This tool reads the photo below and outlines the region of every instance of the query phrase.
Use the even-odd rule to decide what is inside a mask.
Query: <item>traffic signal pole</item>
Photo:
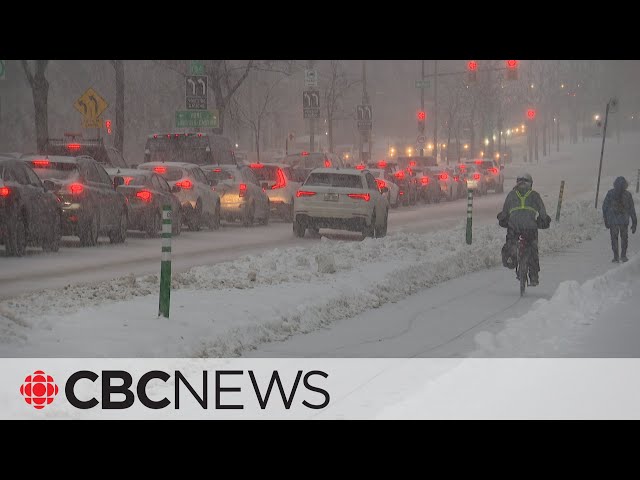
[[[437,135],[438,131],[437,124],[438,126],[437,109],[438,108],[437,101],[437,89],[438,71],[437,73],[438,62],[439,61],[435,60],[434,69],[434,109],[433,113],[434,135],[434,149],[435,153],[436,163],[438,162],[438,144]]]
[[[425,62],[423,59],[421,62],[421,78],[422,82],[421,87],[421,111],[424,111],[424,90],[425,68]],[[424,150],[423,145],[420,149],[420,157],[424,156]],[[419,135],[420,134],[424,133],[419,131]],[[419,126],[420,128],[420,123]]]

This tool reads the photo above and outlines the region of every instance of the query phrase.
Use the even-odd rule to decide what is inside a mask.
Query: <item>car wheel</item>
[[[5,243],[6,255],[9,256],[23,257],[26,251],[26,227],[24,219],[22,215],[17,215],[13,228],[9,227],[9,231],[7,233]]]
[[[293,217],[294,203],[292,198],[289,207],[286,208],[285,213],[283,217],[283,219],[286,223],[290,223],[293,221]]]
[[[94,246],[98,243],[99,227],[99,222],[97,214],[93,214],[88,221],[83,222],[83,224],[79,226],[79,237],[81,246]]]
[[[221,224],[221,218],[220,205],[221,204],[217,203],[215,208],[214,215],[209,226],[211,227],[209,228],[213,230],[217,230],[220,228]]]
[[[265,213],[265,217],[259,221],[260,224],[265,226],[269,224],[270,216],[270,206],[271,205],[267,204],[266,212]]]
[[[250,208],[246,209],[245,214],[243,218],[243,226],[246,227],[252,226],[254,222],[255,210],[255,206],[253,203],[248,207]]]
[[[306,226],[297,221],[293,221],[293,228],[294,236],[299,238],[303,238],[305,236],[306,230]]]
[[[375,214],[374,212],[371,218],[371,224],[368,226],[365,224],[362,231],[362,238],[363,240],[368,237],[374,237],[376,232],[376,223],[375,225],[376,219]]]
[[[387,235],[388,221],[388,209],[385,214],[384,222],[382,227],[378,228],[376,228],[376,230],[375,234],[376,238],[382,238],[386,236]]]
[[[128,226],[128,219],[126,210],[122,210],[120,216],[118,225],[115,230],[110,233],[109,238],[111,243],[121,243],[125,242]]]
[[[196,203],[196,207],[191,213],[187,220],[187,225],[190,231],[198,231],[201,229],[202,219],[202,203],[199,198]]]
[[[149,238],[154,238],[158,236],[162,228],[162,218],[160,213],[156,212],[152,217],[152,218],[147,225],[146,233]]]
[[[60,244],[61,240],[61,217],[57,212],[53,219],[51,227],[50,232],[49,238],[44,240],[42,247],[44,252],[55,252],[59,251]]]

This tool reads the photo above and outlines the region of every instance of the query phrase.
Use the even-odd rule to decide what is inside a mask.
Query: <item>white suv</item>
[[[389,205],[385,196],[387,187],[379,188],[376,180],[370,172],[365,170],[330,168],[318,168],[313,170],[297,192],[294,207],[293,231],[295,236],[304,237],[307,227],[318,234],[320,228],[327,228],[361,232],[363,237],[383,237],[387,234],[388,213]]]

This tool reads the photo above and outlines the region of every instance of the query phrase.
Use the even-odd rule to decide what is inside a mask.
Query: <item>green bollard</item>
[[[469,189],[468,192],[467,218],[466,229],[466,243],[471,246],[472,243],[472,214],[473,194],[473,190]]]
[[[171,277],[171,238],[172,230],[171,209],[171,205],[164,205],[162,217],[162,255],[161,266],[160,287],[159,310],[158,316],[162,316],[169,319],[170,303]]]

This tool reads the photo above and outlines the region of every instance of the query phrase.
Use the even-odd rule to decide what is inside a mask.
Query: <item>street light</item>
[[[468,144],[464,144],[463,148],[464,150],[468,150],[469,146]]]
[[[433,144],[429,143],[427,146],[427,148],[428,150],[432,150],[433,148]]]
[[[488,146],[489,144],[489,139],[487,138],[485,138],[484,141],[485,146]]]

